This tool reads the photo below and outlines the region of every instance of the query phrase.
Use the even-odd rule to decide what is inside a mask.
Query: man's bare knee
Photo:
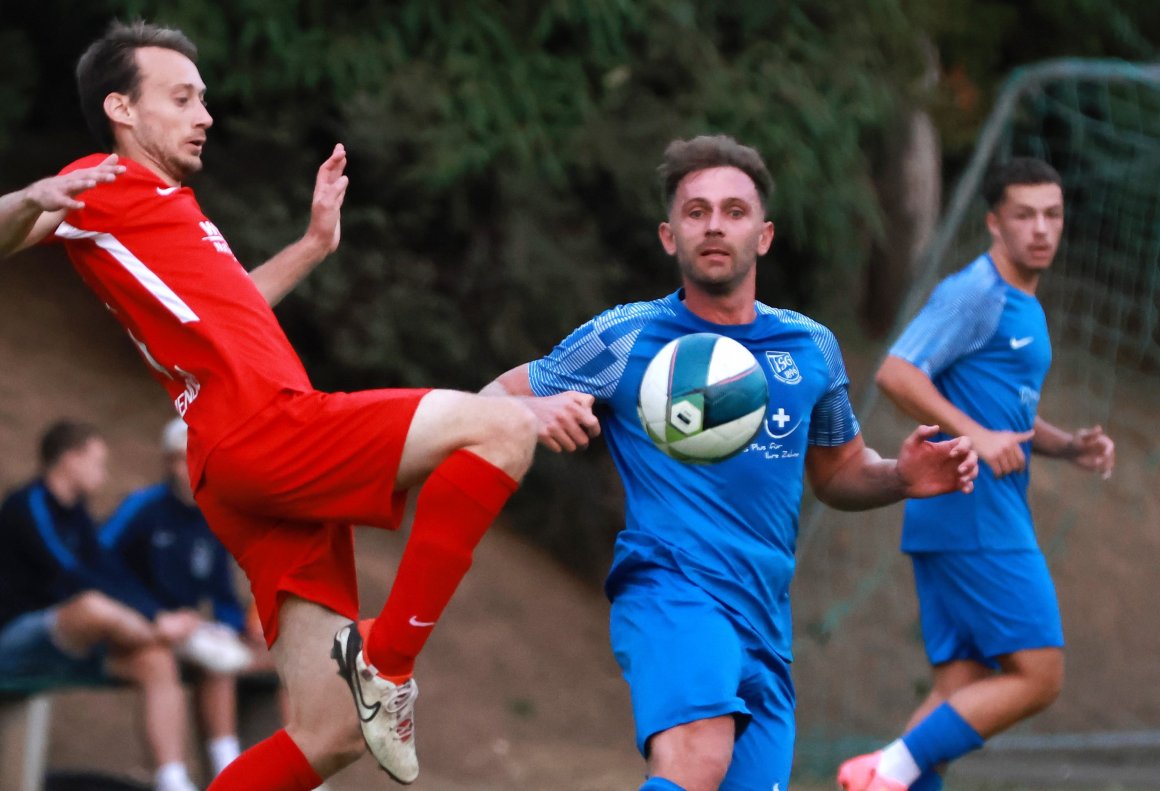
[[[517,479],[522,477],[531,464],[535,448],[537,427],[535,417],[531,410],[515,399],[488,398],[494,403],[489,405],[493,413],[489,429],[476,447],[469,449]]]
[[[103,622],[109,620],[115,614],[118,604],[101,592],[94,590],[89,590],[77,595],[59,607],[59,617],[83,619],[89,622]]]
[[[1014,676],[1020,680],[1025,691],[1025,705],[1028,717],[1049,707],[1058,697],[1062,691],[1064,676],[1064,655],[1061,649],[1034,649],[1013,654],[1001,660],[1001,665],[1004,672]]]
[[[97,591],[85,591],[58,607],[55,628],[57,638],[65,648],[84,652],[97,643],[108,642],[117,646],[130,647],[151,642],[152,634],[149,622],[137,612]]]
[[[160,644],[152,644],[123,655],[118,663],[120,675],[136,684],[144,686],[167,685],[180,685],[180,674],[176,659],[169,648]]]
[[[665,777],[688,791],[715,791],[724,779],[730,765],[735,734],[735,724],[732,717],[726,716],[681,725],[655,735],[650,741],[649,774]]]

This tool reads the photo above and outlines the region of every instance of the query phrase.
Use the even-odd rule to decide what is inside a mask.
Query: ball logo
[[[677,430],[687,435],[691,435],[701,431],[703,424],[703,397],[688,397],[674,401],[670,410],[670,422]]]

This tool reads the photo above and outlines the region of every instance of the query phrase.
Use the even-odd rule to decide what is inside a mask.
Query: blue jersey
[[[848,380],[836,340],[830,330],[800,314],[757,303],[756,321],[742,325],[717,325],[701,319],[685,308],[680,291],[660,300],[617,306],[582,325],[545,357],[530,363],[531,388],[536,395],[546,396],[572,390],[594,395],[604,436],[625,487],[627,524],[618,537],[606,591],[614,598],[621,580],[635,569],[660,566],[676,570],[748,622],[787,661],[792,657],[789,588],[794,570],[805,456],[809,445],[837,446],[853,440],[860,430],[848,398]],[[656,353],[670,340],[696,332],[713,332],[741,342],[759,361],[768,381],[770,397],[764,427],[744,451],[722,462],[700,465],[680,463],[661,452],[647,436],[638,418],[637,403],[643,372]]]
[[[0,626],[22,614],[54,606],[84,591],[96,590],[135,609],[152,620],[161,607],[155,598],[128,573],[116,557],[102,548],[98,542],[95,524],[83,502],[70,506],[61,505],[41,480],[37,480],[10,493],[0,507],[0,532],[4,545],[0,558]]]
[[[167,609],[212,607],[214,618],[240,631],[244,628],[244,614],[235,593],[231,561],[225,548],[212,532],[200,510],[179,500],[168,484],[158,484],[130,494],[103,526],[100,536],[101,543],[116,553],[143,584],[148,587]]]
[[[922,309],[891,349],[889,353],[913,364],[930,377],[935,387],[947,400],[986,429],[1022,432],[1033,428],[1041,389],[1051,362],[1051,345],[1045,316],[1038,299],[1009,285],[1000,275],[989,255],[985,254],[941,282]],[[1035,549],[1037,544],[1026,495],[1030,474],[1029,464],[1024,470],[996,479],[987,465],[981,463],[973,494],[954,493],[928,499],[906,502],[902,546],[904,552]],[[1031,441],[1023,443],[1024,452],[1030,460]]]

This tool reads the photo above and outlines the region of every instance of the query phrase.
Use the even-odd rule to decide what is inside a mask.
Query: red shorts
[[[345,393],[297,392],[281,394],[210,451],[195,497],[209,524],[248,576],[267,642],[272,646],[278,635],[278,609],[286,595],[293,594],[356,620],[359,613],[352,524],[398,528],[407,493],[395,491],[395,481],[406,437],[417,405],[428,390],[397,389]]]

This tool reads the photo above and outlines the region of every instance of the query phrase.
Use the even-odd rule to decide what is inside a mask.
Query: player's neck
[[[50,470],[45,473],[43,478],[45,487],[57,502],[65,508],[70,508],[76,505],[81,499],[80,488],[74,483],[72,479],[56,470]]]
[[[113,150],[119,158],[131,160],[147,170],[170,187],[176,187],[181,185],[181,181],[170,173],[138,146],[130,145],[120,140]]]
[[[713,295],[686,286],[684,292],[684,305],[691,313],[708,322],[725,325],[738,325],[752,323],[756,317],[754,294],[737,291],[726,295]]]
[[[1038,271],[1030,270],[1015,263],[1008,254],[1005,247],[996,243],[989,251],[990,257],[1003,280],[1016,289],[1033,296],[1036,292],[1040,275]]]

